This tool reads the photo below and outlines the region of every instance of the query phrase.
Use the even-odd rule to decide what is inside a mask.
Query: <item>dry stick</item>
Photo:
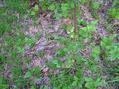
[[[76,3],[74,0],[74,13],[73,17],[74,25],[74,38],[76,41],[77,29],[78,29],[77,24],[77,18],[76,14],[77,10]]]
[[[78,30],[77,23],[77,16],[76,15],[77,9],[75,0],[74,1],[74,6],[73,15],[73,19],[74,31],[74,39],[75,43],[77,39],[77,28]],[[74,59],[73,65],[77,65],[76,64],[76,55],[74,51],[73,53],[73,61]],[[74,67],[75,67],[76,66],[74,66]]]

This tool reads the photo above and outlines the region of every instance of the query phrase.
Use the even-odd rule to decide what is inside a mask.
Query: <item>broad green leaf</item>
[[[31,11],[30,14],[31,16],[35,16],[37,14],[33,11]]]
[[[38,5],[35,5],[33,9],[36,13],[39,9]]]
[[[31,72],[29,71],[27,71],[24,77],[24,78],[28,78],[32,76]]]

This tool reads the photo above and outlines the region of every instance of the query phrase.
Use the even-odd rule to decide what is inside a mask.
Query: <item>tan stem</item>
[[[74,3],[74,14],[73,18],[74,24],[74,33],[76,39],[77,29],[77,18],[76,14],[77,10],[76,3]]]

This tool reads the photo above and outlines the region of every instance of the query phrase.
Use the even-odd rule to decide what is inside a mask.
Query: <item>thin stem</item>
[[[74,0],[74,14],[73,18],[74,24],[74,34],[75,38],[74,36],[75,40],[76,38],[78,26],[77,28],[77,18],[76,14],[77,10],[76,3]]]

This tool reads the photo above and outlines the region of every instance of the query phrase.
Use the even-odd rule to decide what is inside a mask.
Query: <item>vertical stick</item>
[[[77,18],[76,14],[77,12],[77,8],[76,4],[77,4],[75,0],[74,1],[74,6],[73,15],[73,19],[74,31],[74,40],[76,43],[77,37],[77,28],[78,30],[77,23]],[[73,62],[74,60],[73,65],[76,65],[76,55],[74,51],[73,53]]]
[[[77,20],[76,11],[77,13],[76,1],[74,0],[74,14],[73,18],[74,24],[74,34],[75,38],[74,36],[75,40],[76,38],[78,26],[77,28]]]

